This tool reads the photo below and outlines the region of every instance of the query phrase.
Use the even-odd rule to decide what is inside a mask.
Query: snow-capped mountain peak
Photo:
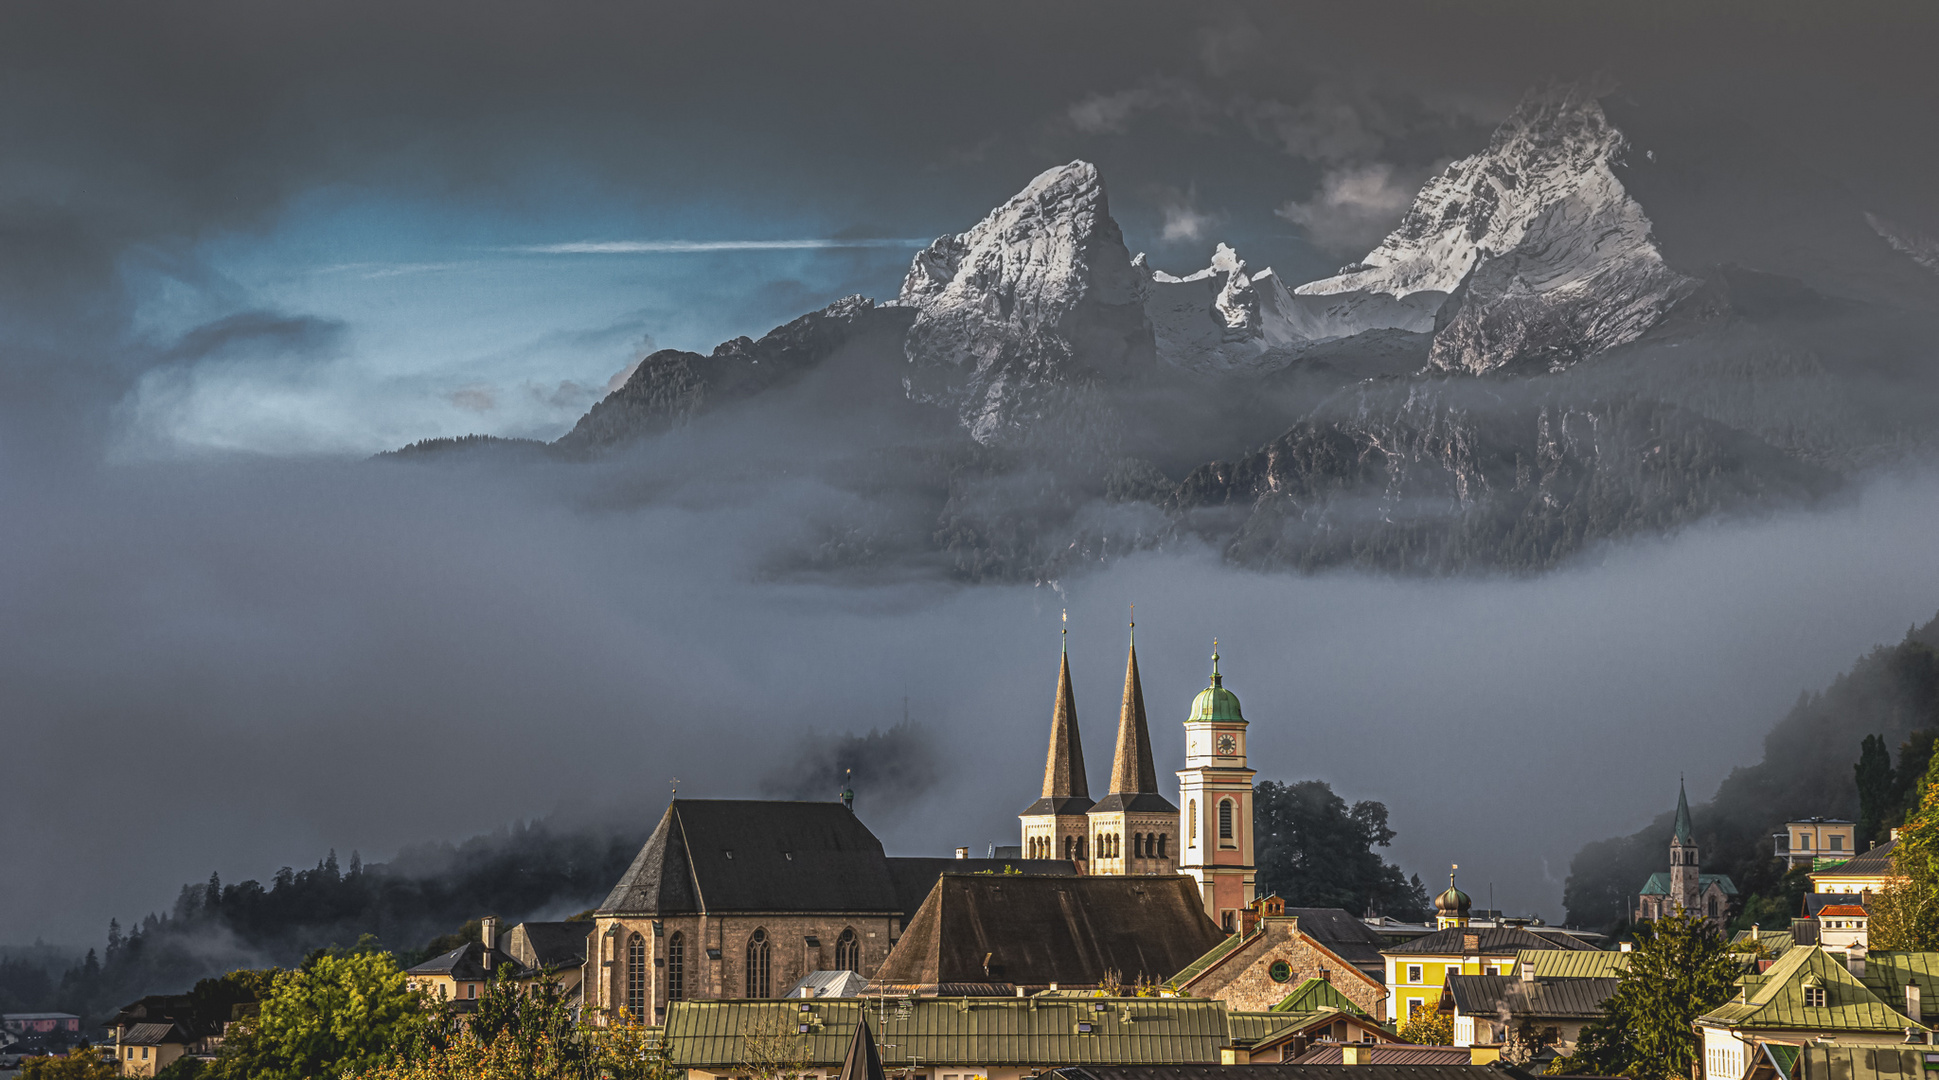
[[[1303,301],[1324,303],[1333,330],[1344,334],[1385,327],[1437,333],[1429,364],[1444,369],[1480,372],[1510,365],[1558,366],[1636,338],[1697,284],[1666,266],[1651,236],[1651,222],[1615,174],[1628,145],[1589,89],[1581,85],[1557,85],[1532,91],[1494,134],[1486,151],[1454,162],[1424,186],[1401,224],[1374,251],[1333,277],[1302,285],[1294,291]]]
[[[911,396],[953,407],[978,442],[997,442],[1024,428],[1042,408],[1045,388],[1116,376],[1150,356],[1150,330],[1142,308],[1147,279],[1133,263],[1109,209],[1105,185],[1093,164],[1075,161],[1044,172],[969,230],[938,239],[914,258],[897,302],[918,312],[904,349],[913,367],[908,382]]]

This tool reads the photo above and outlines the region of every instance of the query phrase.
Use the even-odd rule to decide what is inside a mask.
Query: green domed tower
[[[1195,697],[1186,720],[1186,768],[1179,770],[1181,817],[1180,872],[1197,880],[1209,916],[1230,932],[1239,929],[1241,912],[1254,900],[1253,781],[1256,772],[1247,767],[1247,725],[1237,695],[1225,688],[1215,639],[1210,684]]]

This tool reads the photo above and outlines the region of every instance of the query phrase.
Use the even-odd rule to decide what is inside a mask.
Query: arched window
[[[1234,838],[1233,804],[1231,799],[1222,799],[1219,803],[1219,839],[1228,840]]]
[[[1070,860],[1076,858],[1076,841],[1075,837],[1067,835],[1064,840],[1064,860]]]
[[[1195,846],[1199,833],[1198,825],[1196,800],[1189,800],[1187,813],[1188,825],[1188,836],[1191,846]]]
[[[647,967],[646,944],[641,934],[634,932],[627,940],[627,959],[625,971],[626,987],[625,1007],[630,1019],[636,1022],[642,1022],[645,1015]]]
[[[764,929],[756,929],[750,937],[746,952],[746,969],[745,980],[746,996],[750,998],[765,998],[770,996],[770,945]]]
[[[859,973],[860,951],[858,938],[853,928],[845,928],[837,940],[835,950],[835,969]]]
[[[1077,858],[1080,860],[1088,860],[1087,847],[1087,838],[1082,836],[1076,837],[1077,843]]]
[[[1159,834],[1157,839],[1156,856],[1161,859],[1167,858],[1167,834]]]
[[[1146,847],[1147,841],[1147,834],[1142,833],[1138,833],[1134,835],[1134,858],[1147,858],[1148,854]]]
[[[684,939],[682,931],[675,931],[668,937],[666,949],[667,997],[669,1001],[684,1000]]]

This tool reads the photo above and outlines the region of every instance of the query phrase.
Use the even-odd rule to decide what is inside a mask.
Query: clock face
[[[1221,755],[1233,755],[1236,751],[1236,740],[1231,734],[1223,734],[1217,737],[1216,743],[1217,753]]]

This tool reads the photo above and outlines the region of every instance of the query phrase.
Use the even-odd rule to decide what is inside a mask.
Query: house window
[[[1832,851],[1842,851],[1844,844],[1844,837],[1841,835],[1833,835],[1829,837],[1829,849]]]
[[[1446,965],[1444,976],[1448,976],[1462,973],[1460,965]],[[1445,977],[1443,985],[1447,985]]]
[[[1809,834],[1800,833],[1797,838],[1797,848],[1800,850],[1811,850],[1811,839]]]
[[[1423,967],[1420,965],[1408,965],[1406,982],[1413,984],[1418,984],[1422,982],[1423,978]]]
[[[627,961],[625,970],[626,988],[626,998],[625,1007],[631,1019],[638,1021],[645,1016],[647,970],[645,941],[641,934],[634,932],[627,940]]]
[[[1804,1003],[1806,1007],[1812,1007],[1821,1008],[1826,1006],[1826,989],[1822,987],[1804,987]]]
[[[837,941],[835,952],[835,969],[859,973],[859,942],[853,928],[845,928]]]
[[[1196,846],[1196,841],[1199,835],[1197,813],[1196,800],[1188,800],[1188,810],[1187,815],[1189,832],[1188,834],[1189,846]]]
[[[672,1001],[684,1000],[684,936],[682,932],[676,931],[668,937],[667,948],[667,1000]]]
[[[477,988],[478,984],[470,982],[467,986],[467,997],[470,999],[476,999],[477,995]]]
[[[1221,840],[1229,840],[1234,838],[1233,806],[1231,799],[1222,799],[1219,804],[1219,836]]]
[[[764,930],[757,928],[749,938],[746,954],[745,991],[748,998],[765,998],[770,996],[770,968],[771,952],[769,942]]]
[[[1417,1018],[1423,1010],[1424,1004],[1424,999],[1409,999],[1408,1006],[1408,1014],[1410,1019]]]
[[[1708,899],[1708,913],[1710,917],[1717,917],[1720,913],[1719,899],[1713,895]]]

